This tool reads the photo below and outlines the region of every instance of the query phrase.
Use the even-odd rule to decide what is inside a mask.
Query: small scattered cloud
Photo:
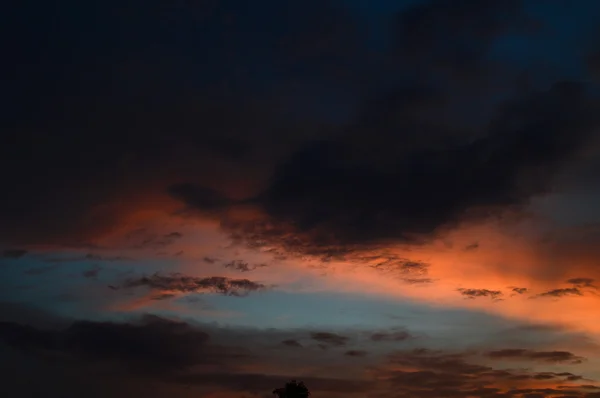
[[[406,331],[398,331],[396,332],[392,332],[388,333],[384,332],[378,332],[371,334],[370,339],[375,342],[398,341],[404,341],[415,337]]]
[[[266,267],[268,265],[264,263],[254,264],[252,264],[252,265],[245,261],[241,260],[233,260],[224,264],[224,267],[227,268],[233,269],[242,272],[248,272],[254,270],[258,268]]]
[[[327,332],[313,332],[310,336],[312,339],[324,344],[332,346],[343,346],[348,343],[349,338],[338,334]]]
[[[93,279],[97,278],[98,275],[102,268],[98,266],[94,266],[94,267],[82,273],[83,277]]]
[[[488,297],[494,300],[499,300],[503,296],[502,292],[498,290],[480,289],[472,289],[458,288],[459,293],[469,299],[472,299],[484,297]]]
[[[473,251],[478,249],[480,245],[478,244],[480,243],[477,242],[470,244],[465,247],[464,250],[467,251]]]
[[[555,289],[541,293],[534,297],[553,297],[558,298],[562,297],[583,296],[583,294],[580,289],[576,287],[570,288],[561,288]]]
[[[512,295],[521,295],[526,294],[529,290],[528,288],[522,287],[516,287],[513,286],[509,287],[513,293]]]
[[[367,356],[367,352],[362,350],[349,350],[344,353],[345,356],[354,357],[363,357]]]
[[[290,347],[294,347],[299,348],[303,347],[297,340],[293,339],[287,339],[280,342],[284,345]]]
[[[414,285],[418,285],[422,284],[426,285],[428,284],[432,284],[435,280],[431,278],[402,278],[402,281],[407,284]]]

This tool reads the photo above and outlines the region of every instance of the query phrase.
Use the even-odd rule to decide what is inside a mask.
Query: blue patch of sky
[[[437,307],[409,300],[380,298],[351,294],[329,293],[292,293],[275,291],[249,295],[243,298],[213,295],[202,295],[202,302],[219,310],[235,312],[244,315],[239,317],[210,319],[201,314],[199,321],[213,321],[229,326],[242,326],[247,327],[292,329],[297,328],[314,328],[371,330],[376,329],[390,329],[396,327],[405,327],[412,332],[429,336],[461,336],[470,335],[474,338],[479,335],[519,323],[504,318],[473,310]],[[192,303],[188,305],[192,311],[196,303]]]

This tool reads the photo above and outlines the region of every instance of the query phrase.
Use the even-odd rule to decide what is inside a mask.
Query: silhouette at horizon
[[[277,388],[272,391],[273,394],[277,395],[278,398],[306,398],[310,396],[310,393],[304,382],[300,381],[292,380],[289,382],[287,382],[283,388]]]

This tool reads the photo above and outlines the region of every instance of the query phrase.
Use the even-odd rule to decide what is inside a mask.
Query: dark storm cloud
[[[522,32],[530,26],[519,1],[433,1],[404,8],[395,19],[390,47],[376,54],[365,46],[368,38],[351,12],[326,1],[282,2],[270,0],[259,8],[231,0],[210,8],[204,1],[169,7],[152,0],[138,13],[136,1],[108,1],[86,6],[60,3],[59,10],[39,10],[32,20],[27,1],[19,2],[5,26],[22,40],[5,57],[29,68],[16,68],[5,92],[10,101],[6,146],[2,144],[2,178],[11,189],[0,199],[0,240],[81,242],[107,231],[141,199],[166,192],[197,210],[221,217],[224,229],[254,246],[267,242],[295,252],[346,252],[350,246],[429,235],[442,226],[473,216],[472,208],[486,209],[476,215],[524,203],[533,195],[544,192],[555,170],[584,144],[597,113],[581,88],[563,82],[548,91],[518,97],[499,105],[487,124],[474,132],[465,127],[474,112],[461,116],[450,105],[458,104],[463,111],[483,101],[479,92],[464,103],[455,98],[462,86],[479,86],[489,73],[486,56],[495,38],[506,32]],[[328,104],[352,98],[353,120],[332,126],[316,120],[324,113],[336,113]],[[253,205],[264,213],[262,218],[248,222],[226,216],[223,211],[236,204]],[[61,14],[59,26],[42,17]]]
[[[503,294],[501,291],[484,289],[469,289],[461,288],[457,290],[461,293],[460,294],[468,298],[472,299],[482,297],[487,297],[491,298],[495,300],[503,296]]]
[[[234,296],[239,297],[244,296],[252,292],[263,291],[267,289],[266,285],[246,279],[234,279],[216,276],[210,277],[196,277],[179,274],[162,275],[154,274],[154,275],[131,279],[124,282],[121,287],[124,288],[147,287],[153,290],[167,293],[171,292],[186,293],[212,292],[230,296]]]
[[[6,249],[0,252],[0,258],[11,259],[16,259],[20,258],[24,256],[28,253],[28,251],[23,249]]]
[[[0,240],[78,244],[110,230],[130,208],[128,204],[163,192],[167,185],[190,179],[213,183],[221,178],[231,180],[242,171],[249,180],[253,169],[265,166],[293,141],[316,134],[315,123],[298,119],[317,101],[301,99],[333,90],[340,79],[353,86],[352,80],[337,73],[344,68],[353,75],[359,66],[354,55],[362,39],[350,14],[326,1],[283,2],[267,0],[259,8],[237,0],[167,4],[159,0],[90,1],[84,5],[69,1],[44,4],[26,0],[9,5],[3,11],[0,25],[5,35],[15,38],[4,50],[3,70],[9,77],[0,97],[4,108],[2,121],[3,139],[0,151],[0,177],[6,189],[0,200]],[[326,82],[334,87],[322,88]]]
[[[387,132],[378,147],[392,152],[388,155],[365,149],[365,143],[377,136],[369,121],[383,119],[378,113],[391,106],[398,113],[407,112],[403,119],[409,126],[397,129],[407,135],[411,135],[410,124],[420,124],[412,119],[413,94],[401,90],[396,97],[374,108],[375,114],[346,133],[330,139],[312,143],[297,152],[278,168],[269,187],[255,198],[243,203],[252,203],[264,212],[265,218],[249,221],[225,220],[223,226],[233,232],[233,236],[254,246],[277,245],[288,251],[326,256],[333,250],[339,253],[368,244],[375,244],[392,239],[415,241],[420,236],[430,236],[440,227],[453,225],[462,219],[478,219],[508,208],[523,205],[534,195],[548,192],[553,175],[584,146],[597,124],[598,112],[580,85],[572,83],[559,83],[550,90],[507,102],[501,107],[486,129],[470,140],[460,140],[455,143],[427,147],[389,142],[392,138]],[[180,196],[188,206],[194,206],[200,199],[191,194]]]
[[[342,346],[346,345],[349,339],[348,337],[340,335],[335,333],[325,332],[313,332],[310,336],[312,339],[318,341],[327,345],[336,346]]]
[[[585,359],[567,351],[535,351],[524,349],[504,349],[502,350],[491,351],[486,354],[489,358],[498,359],[511,359],[530,360],[554,363],[564,363],[577,364],[582,363]]]

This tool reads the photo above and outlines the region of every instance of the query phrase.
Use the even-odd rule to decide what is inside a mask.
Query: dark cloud
[[[88,253],[82,256],[64,257],[54,257],[45,259],[46,262],[55,263],[81,262],[85,261],[106,262],[131,261],[132,259],[128,257],[122,256],[109,256],[101,255],[93,253]]]
[[[384,259],[378,258],[376,262],[372,266],[375,270],[386,272],[393,272],[402,274],[421,275],[426,275],[431,264],[394,257],[389,257]],[[363,261],[372,259],[366,258]]]
[[[533,381],[552,383],[545,391],[559,391],[559,385],[567,381],[578,380],[582,377],[568,372],[529,372],[525,370],[507,369],[495,369],[489,366],[468,362],[473,353],[453,353],[423,349],[417,349],[408,351],[400,351],[390,356],[389,360],[394,370],[381,370],[378,374],[390,381],[396,389],[402,391],[401,397],[417,397],[430,398],[442,396],[467,397],[522,398],[522,394],[543,390],[527,389],[527,384]],[[585,397],[586,388],[573,386],[569,386],[569,392],[563,390],[562,394],[571,393],[578,397]],[[513,385],[512,390],[507,390],[505,385]],[[524,388],[517,388],[520,384]]]
[[[130,323],[92,322],[84,321],[73,323],[69,328],[58,331],[41,330],[20,324],[4,322],[0,324],[0,339],[12,346],[41,354],[45,352],[63,353],[88,361],[97,361],[108,360],[121,361],[140,369],[167,371],[181,369],[206,360],[204,356],[207,352],[204,348],[209,338],[207,334],[185,323],[172,321],[148,315],[138,323]]]
[[[243,272],[248,272],[254,270],[258,268],[266,267],[267,265],[263,263],[257,264],[249,264],[249,263],[242,260],[232,260],[232,261],[225,263],[223,267],[228,268]]]
[[[465,247],[465,251],[473,251],[478,249],[479,248],[479,244],[480,243],[476,242],[475,243],[468,245]]]
[[[561,288],[555,289],[545,292],[539,294],[535,297],[553,297],[560,298],[558,297],[578,296],[582,296],[583,294],[580,289],[576,287],[571,287],[573,288]]]
[[[168,300],[176,297],[177,296],[176,294],[168,293],[159,293],[159,294],[151,296],[151,300],[159,301],[164,300]]]
[[[503,294],[501,291],[484,289],[471,289],[459,288],[458,290],[461,294],[467,298],[472,299],[482,297],[488,297],[496,300],[503,296]]]
[[[290,347],[295,347],[299,348],[303,346],[296,340],[292,339],[287,339],[282,341],[282,344],[287,346]]]
[[[180,232],[173,232],[163,235],[151,235],[143,239],[136,247],[143,248],[149,248],[158,249],[163,248],[172,244],[183,236]]]
[[[344,353],[345,356],[354,357],[363,357],[367,356],[367,352],[362,350],[349,350]]]
[[[370,336],[370,340],[379,342],[384,341],[404,341],[410,339],[414,337],[409,333],[405,331],[399,331],[395,332],[378,332],[374,333]]]
[[[501,350],[491,351],[486,354],[489,358],[498,359],[509,359],[532,360],[545,362],[578,364],[583,362],[584,358],[577,356],[570,352],[564,351],[535,351],[524,349],[505,349]]]
[[[34,276],[35,276],[47,273],[56,270],[58,267],[58,265],[52,265],[48,266],[42,267],[37,267],[28,269],[23,272],[25,275]]]
[[[164,8],[155,0],[136,13],[137,2],[109,0],[87,8],[62,4],[47,15],[61,14],[60,31],[40,13],[33,21],[25,5],[16,6],[7,25],[21,41],[5,57],[29,68],[15,68],[5,93],[9,107],[0,171],[9,189],[0,201],[0,241],[82,243],[111,230],[131,209],[156,206],[156,197],[167,193],[195,210],[218,217],[231,235],[253,245],[274,245],[291,252],[316,253],[342,252],[392,240],[417,241],[465,219],[486,217],[525,203],[534,195],[546,193],[556,172],[586,144],[598,113],[583,86],[561,82],[546,91],[512,94],[501,84],[489,56],[496,39],[507,33],[529,34],[530,22],[519,1],[429,1],[400,8],[379,52],[373,52],[359,15],[333,2],[311,0],[289,4],[270,0],[256,10],[239,1],[226,1],[213,8],[202,2]],[[231,207],[253,206],[260,215],[251,220],[237,218]],[[165,246],[177,235],[151,237],[142,245]],[[484,103],[492,110],[483,113],[472,107]],[[34,38],[44,37],[47,49]],[[490,78],[503,88],[490,87]]]
[[[349,339],[348,337],[333,333],[327,332],[314,332],[309,335],[312,339],[327,345],[336,346],[342,346],[346,345]]]
[[[211,257],[205,257],[204,256],[203,261],[209,264],[213,264],[217,262],[218,260],[218,259]]]
[[[573,278],[566,281],[568,283],[574,285],[574,287],[579,288],[592,288],[596,289],[597,288],[594,284],[595,279],[589,278],[580,277],[578,278]]]
[[[416,285],[421,284],[429,284],[434,282],[436,280],[429,278],[403,278],[402,281],[408,284]]]
[[[528,292],[528,288],[520,287],[510,287],[512,292],[516,293],[514,294],[522,295],[527,293]]]
[[[277,245],[288,251],[325,254],[333,250],[345,250],[389,240],[413,240],[420,236],[429,236],[443,226],[450,226],[466,218],[478,219],[514,206],[526,205],[529,197],[547,192],[552,176],[586,144],[597,121],[595,106],[587,97],[583,87],[574,83],[560,83],[547,91],[504,103],[491,124],[474,138],[457,143],[426,148],[385,142],[386,149],[395,146],[397,151],[392,158],[365,149],[365,137],[355,138],[356,129],[377,137],[370,125],[359,125],[348,133],[307,145],[279,167],[267,189],[256,197],[243,203],[252,203],[264,212],[264,217],[258,220],[244,221],[229,218],[222,225],[236,237],[254,246]],[[411,98],[414,92],[401,91],[387,103],[378,105],[372,112],[381,113],[388,107],[394,107],[398,113],[406,112],[406,128],[397,127],[409,136],[412,128],[422,133],[408,110],[417,99]],[[201,199],[191,189],[178,196],[189,206],[196,207]],[[366,120],[382,120],[377,113]],[[355,153],[360,148],[362,155]]]
[[[121,288],[147,287],[153,290],[168,293],[170,292],[187,293],[212,292],[226,295],[239,297],[244,296],[252,292],[263,291],[267,289],[266,285],[246,279],[234,279],[216,276],[210,277],[195,277],[175,273],[177,274],[163,275],[156,274],[133,279],[129,279],[122,284]]]
[[[97,266],[85,271],[82,273],[83,277],[88,278],[97,278],[97,277],[102,268]]]
[[[109,231],[130,209],[129,202],[149,204],[168,185],[192,176],[206,182],[259,168],[259,161],[269,163],[289,141],[313,134],[303,121],[294,112],[303,106],[320,108],[305,98],[334,89],[343,65],[353,70],[356,50],[363,37],[355,33],[356,24],[348,12],[322,0],[288,4],[270,0],[257,8],[236,0],[163,5],[159,0],[94,1],[84,8],[70,1],[39,6],[35,1],[27,0],[4,9],[2,21],[3,33],[16,39],[4,50],[8,61],[1,69],[11,76],[0,97],[6,108],[2,122],[3,130],[0,176],[7,189],[0,202],[0,241],[58,242],[72,244],[84,242]],[[334,85],[322,90],[320,82]],[[60,15],[60,21],[52,20],[49,15]],[[279,72],[262,74],[267,69]]]
[[[0,253],[0,258],[11,259],[16,259],[20,258],[24,256],[28,253],[28,251],[23,249],[6,249],[1,252]]]

